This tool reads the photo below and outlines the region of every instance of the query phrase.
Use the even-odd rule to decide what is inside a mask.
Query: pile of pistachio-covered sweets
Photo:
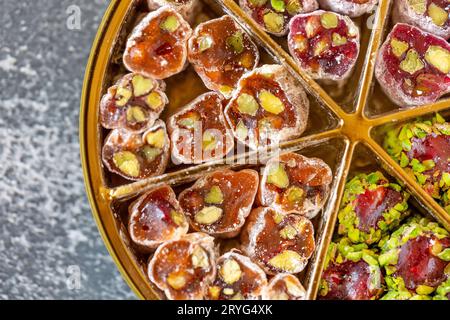
[[[360,300],[376,299],[395,300],[447,300],[450,296],[450,234],[435,222],[421,216],[408,207],[409,194],[398,184],[390,181],[380,171],[367,174],[358,174],[347,183],[338,217],[339,221],[336,238],[330,245],[320,286],[319,299]]]

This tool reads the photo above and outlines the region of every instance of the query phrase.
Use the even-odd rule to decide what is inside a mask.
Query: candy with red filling
[[[321,8],[343,14],[352,17],[358,17],[364,14],[373,12],[379,0],[318,0]]]
[[[200,300],[204,299],[209,284],[214,280],[216,273],[216,264],[215,266],[216,254],[214,244],[214,238],[202,233],[190,233],[177,240],[168,241],[162,244],[155,252],[148,265],[148,276],[151,282],[164,292],[167,298],[171,300]]]
[[[306,291],[296,276],[289,274],[278,274],[272,278],[269,282],[268,286],[264,289],[262,297],[263,300],[304,300],[306,295]]]
[[[109,129],[124,129],[135,132],[141,132],[146,130],[152,126],[161,113],[168,102],[168,98],[163,91],[165,84],[139,74],[128,74],[123,77],[113,86],[109,88],[107,93],[103,97],[100,104],[100,121],[103,127]]]
[[[148,14],[135,28],[128,39],[124,53],[123,60],[125,67],[133,72],[157,79],[164,79],[180,72],[185,68],[187,56],[187,42],[192,33],[192,30],[189,25],[180,14],[170,7],[166,6]]]
[[[332,180],[332,172],[328,165],[322,160],[317,158],[308,158],[296,153],[285,153],[268,161],[264,169],[261,181],[259,193],[259,200],[263,206],[270,206],[282,212],[289,213],[294,212],[299,213],[311,219],[321,210],[327,198]]]
[[[417,120],[412,122],[397,126],[387,132],[384,142],[384,147],[389,154],[415,179],[417,183],[443,206],[446,211],[450,213],[450,123],[446,122],[444,118],[438,114],[430,120]]]
[[[318,9],[318,4],[316,0],[240,0],[239,3],[241,8],[257,22],[266,31],[277,36],[283,36],[287,34],[288,30],[288,24],[291,18],[297,14],[311,12]]]
[[[406,297],[414,295],[432,295],[438,287],[449,279],[450,245],[450,237],[448,232],[437,224],[419,216],[414,216],[405,224],[398,229],[387,239],[381,242],[382,253],[379,257],[379,264],[384,267],[386,272],[386,282],[390,290],[401,294]]]
[[[209,174],[201,178],[191,187],[183,191],[179,196],[179,201],[181,206],[189,218],[191,226],[194,230],[204,232],[214,236],[229,238],[236,236],[240,231],[245,222],[245,220],[250,213],[257,191],[259,180],[259,176],[257,172],[253,170],[247,169],[237,172],[228,169],[224,169]]]
[[[108,170],[130,180],[138,180],[162,174],[166,169],[169,158],[170,141],[166,131],[166,127],[163,121],[157,120],[154,126],[143,133],[133,133],[125,130],[115,129],[106,138],[102,151],[102,159]]]
[[[309,219],[297,214],[284,214],[273,209],[261,207],[253,210],[247,220],[247,222],[241,234],[241,240],[242,248],[247,255],[264,269],[267,274],[287,273],[294,274],[303,271],[315,249],[314,229],[312,224]]]
[[[344,238],[337,242],[331,243],[328,251],[320,285],[320,289],[318,299],[325,300],[371,300],[378,299],[383,292],[384,280],[378,261],[378,254],[373,250],[368,249],[367,244],[352,244],[349,239]]]
[[[225,101],[221,94],[214,92],[209,92],[198,97],[168,119],[168,129],[171,136],[172,146],[171,152],[173,160],[183,163],[199,163],[222,158],[234,147],[234,140],[231,132],[227,127],[223,112],[223,108]]]
[[[408,202],[409,194],[403,190],[398,184],[392,183],[379,172],[373,172],[369,174],[359,174],[349,181],[346,185],[340,211],[338,215],[339,221],[339,234],[346,236],[355,243],[363,242],[370,245],[377,242],[390,231],[396,228],[404,217],[408,214]]]
[[[331,12],[319,10],[312,13],[296,15],[290,22],[290,31],[288,37],[288,41],[289,51],[296,61],[300,68],[307,72],[315,79],[334,80],[332,81],[345,80],[350,76],[358,58],[360,47],[360,33],[358,28],[350,18]]]
[[[218,258],[216,265],[217,270],[216,277],[208,289],[207,295],[207,299],[214,300],[255,300],[260,299],[263,290],[267,284],[267,280],[266,275],[262,269],[248,258],[240,253],[240,251],[234,249]]]
[[[189,39],[189,51],[188,58],[208,89],[221,92],[225,97],[229,98],[238,81],[244,73],[255,68],[259,61],[259,52],[257,47],[246,32],[229,16],[225,16],[202,23],[195,28],[193,36]]]
[[[305,130],[309,112],[309,101],[300,84],[290,75],[286,69],[279,65],[264,65],[246,74],[239,80],[238,87],[234,92],[232,97],[225,109],[225,115],[228,123],[236,139],[252,149],[256,149],[278,144],[283,141],[300,136]]]
[[[129,210],[129,219],[128,228],[131,240],[141,249],[145,251],[150,251],[156,248],[165,241],[178,239],[187,233],[189,225],[184,213],[177,200],[174,192],[169,185],[155,186],[130,205]]]
[[[155,10],[159,8],[164,6],[168,6],[172,8],[182,15],[189,23],[194,22],[196,16],[202,8],[200,0],[148,0],[148,6],[150,10]]]
[[[450,21],[449,17],[450,7],[450,2],[446,0],[399,0],[394,1],[393,18],[394,22],[400,22],[413,25],[423,30],[444,38],[449,40],[450,36]]]
[[[376,61],[375,74],[382,88],[388,97],[395,103],[402,107],[415,106],[433,103],[450,91],[450,44],[444,39],[431,34],[409,25],[403,24],[396,24],[384,43],[381,48]]]

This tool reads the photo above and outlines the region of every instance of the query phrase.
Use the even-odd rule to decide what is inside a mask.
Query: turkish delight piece
[[[165,6],[148,14],[135,28],[128,39],[124,53],[123,60],[125,67],[133,72],[157,79],[164,79],[180,72],[185,68],[187,57],[187,42],[192,33],[192,30],[184,18],[171,7]]]
[[[191,187],[183,191],[179,196],[179,202],[189,219],[192,228],[197,231],[201,231],[211,235],[226,238],[235,237],[240,231],[245,222],[246,217],[249,215],[257,192],[259,181],[259,176],[257,172],[253,170],[247,169],[237,172],[228,169],[224,169],[209,174],[201,178]]]
[[[168,119],[168,129],[171,135],[172,147],[172,158],[176,161],[187,164],[194,163],[200,163],[223,158],[234,146],[234,140],[231,132],[227,127],[223,112],[225,100],[221,94],[214,92],[209,92],[198,97]]]
[[[139,180],[162,174],[166,169],[169,158],[170,141],[166,131],[165,123],[161,120],[157,120],[154,126],[143,133],[134,133],[124,130],[114,129],[108,136],[105,141],[102,151],[102,159],[108,170],[121,176],[129,180]]]
[[[209,288],[208,288],[207,299],[214,300],[256,300],[260,299],[263,290],[267,284],[267,280],[266,275],[262,269],[256,264],[252,262],[249,258],[243,255],[237,250],[233,249],[232,251],[226,253],[217,259],[217,272],[216,277]]]
[[[239,3],[241,8],[257,22],[266,31],[277,36],[285,36],[288,32],[288,24],[292,17],[298,14],[311,12],[318,9],[318,5],[317,0],[240,0]]]
[[[200,0],[148,0],[148,6],[150,10],[155,10],[159,8],[164,6],[168,6],[172,8],[182,15],[184,19],[190,23],[194,22],[196,16],[201,10],[201,4]]]
[[[232,98],[225,109],[225,117],[236,139],[254,150],[270,146],[274,146],[283,141],[300,136],[305,130],[309,112],[309,101],[300,84],[280,65],[265,65],[246,74],[239,80],[238,87],[233,94]]]
[[[167,298],[171,300],[200,300],[204,299],[209,284],[214,280],[216,273],[216,265],[215,267],[216,254],[214,244],[214,238],[202,233],[190,233],[177,240],[168,241],[159,246],[150,261],[148,267],[148,276],[151,282],[164,292]]]
[[[450,200],[449,196],[450,184],[450,125],[439,113],[430,120],[418,119],[415,121],[397,126],[388,131],[384,140],[384,147],[389,154],[408,172],[425,191],[439,202],[443,206],[446,211],[450,213]]]
[[[432,103],[436,101],[442,96],[450,91],[450,44],[444,39],[423,31],[415,27],[404,24],[396,24],[381,48],[376,62],[375,73],[377,79],[387,96],[395,103],[402,107],[417,106]]]
[[[344,238],[337,242],[331,243],[327,254],[326,261],[320,284],[318,299],[323,300],[373,300],[379,298],[383,292],[384,284],[384,278],[379,265],[377,252],[368,248],[366,244],[352,244],[349,239]]]
[[[373,12],[379,0],[318,0],[321,8],[339,13],[345,15],[349,16],[353,18],[358,17],[364,14]]]
[[[193,35],[189,41],[189,51],[188,58],[208,89],[221,92],[225,97],[229,98],[238,81],[244,73],[255,68],[259,61],[259,52],[257,47],[246,32],[229,16],[225,16],[202,23],[196,27]]]
[[[450,39],[450,21],[449,17],[450,9],[450,3],[446,0],[399,0],[394,2],[393,19],[395,23],[399,22],[413,25],[423,30],[446,39]]]
[[[123,77],[113,86],[109,88],[107,93],[103,97],[100,104],[100,122],[103,127],[109,129],[124,129],[138,133],[147,130],[153,125],[160,115],[168,101],[166,94],[163,91],[165,84],[150,78],[137,74],[128,74]]]
[[[263,300],[304,300],[306,296],[306,291],[296,276],[289,274],[278,274],[272,278],[269,282],[268,286],[264,289],[262,297]]]
[[[438,287],[449,279],[448,267],[450,260],[450,237],[448,232],[437,224],[419,216],[414,216],[391,235],[389,239],[380,244],[382,251],[379,257],[379,264],[384,267],[386,272],[386,282],[390,290],[397,292],[402,292],[406,295],[431,295]]]
[[[351,74],[358,58],[360,47],[360,32],[358,28],[349,17],[326,11],[319,10],[311,13],[298,15],[293,18],[290,23],[290,31],[288,37],[288,42],[289,50],[294,59],[300,67],[315,79],[330,80],[336,81],[347,79]]]
[[[312,224],[309,219],[297,214],[284,214],[271,208],[262,207],[253,210],[247,220],[247,222],[241,234],[242,249],[249,257],[263,268],[266,273],[273,275],[279,273],[284,273],[295,274],[303,271],[315,249],[314,229]]]
[[[370,245],[377,242],[391,231],[393,231],[408,214],[408,202],[409,194],[403,190],[399,184],[392,183],[379,172],[373,172],[369,174],[359,174],[349,181],[346,185],[340,211],[338,215],[339,221],[339,234],[346,236],[355,243],[366,243]]]
[[[279,211],[286,213],[299,213],[309,218],[314,218],[323,207],[329,193],[330,187],[332,180],[332,172],[328,165],[322,160],[317,158],[308,158],[296,153],[285,153],[268,161],[264,169],[260,185],[259,196],[260,203],[264,206],[270,206]]]
[[[177,200],[174,192],[169,185],[163,185],[154,187],[143,195],[130,205],[129,210],[129,219],[128,228],[131,240],[143,251],[151,251],[157,248],[161,244],[166,241],[178,239],[187,233],[189,225],[184,213]]]

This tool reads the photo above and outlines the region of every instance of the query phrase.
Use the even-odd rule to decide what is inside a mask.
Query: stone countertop
[[[109,1],[105,0],[48,0],[30,1],[2,0],[0,15],[2,26],[0,30],[0,198],[0,299],[130,299],[135,297],[118,272],[102,241],[92,216],[85,192],[79,156],[78,125],[79,101],[86,62],[96,30]],[[80,12],[80,26],[74,14]]]

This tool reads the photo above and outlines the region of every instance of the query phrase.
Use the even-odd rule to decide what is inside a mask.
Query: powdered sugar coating
[[[264,289],[262,297],[263,300],[304,300],[306,296],[306,291],[305,289],[296,276],[289,274],[282,274],[275,275],[269,282],[268,286]]]
[[[190,23],[194,22],[196,14],[201,10],[202,4],[200,0],[147,0],[149,9],[151,10],[155,10],[161,7],[166,6],[170,6],[179,13]]]
[[[301,86],[288,72],[285,68],[279,65],[264,65],[250,72],[246,73],[238,82],[238,86],[224,111],[226,119],[234,135],[237,140],[255,150],[261,148],[271,145],[275,145],[283,141],[300,136],[305,131],[309,112],[309,101],[305,92]],[[258,110],[255,116],[241,113],[238,108],[238,99],[242,93],[247,93],[253,95],[255,99],[260,99],[255,95],[259,96],[262,91],[268,91],[277,96],[283,104],[284,110],[280,113],[276,115],[265,110],[262,106],[260,100],[258,103]],[[271,125],[270,128],[259,129],[260,120],[271,119],[280,124],[280,128]],[[240,121],[244,124],[248,131],[247,137],[242,137],[237,129]]]
[[[123,62],[126,68],[133,72],[157,79],[164,79],[180,72],[185,68],[187,57],[187,41],[192,34],[192,30],[190,26],[179,13],[177,13],[172,7],[164,6],[157,10],[149,13],[141,21],[133,30],[127,41],[126,47],[123,58]],[[171,20],[172,24],[168,25],[169,29],[173,27],[176,30],[164,30],[164,21],[169,17],[175,17],[176,21]]]
[[[378,0],[356,0],[358,1],[352,0],[318,0],[321,8],[353,17],[351,18],[358,17],[366,13],[369,13],[374,11],[377,4],[378,4]]]
[[[168,241],[158,247],[148,265],[148,276],[151,282],[164,292],[167,298],[171,300],[202,300],[210,283],[214,280],[216,273],[216,250],[214,246],[214,238],[202,233],[190,233],[177,240]],[[206,253],[206,259],[202,261],[193,261],[192,257],[196,250],[200,250],[202,253]],[[171,283],[168,279],[172,276],[176,278],[180,276],[185,277],[184,286],[183,281]],[[172,286],[176,284],[182,286],[176,289]],[[196,262],[200,262],[203,266],[195,266]]]

